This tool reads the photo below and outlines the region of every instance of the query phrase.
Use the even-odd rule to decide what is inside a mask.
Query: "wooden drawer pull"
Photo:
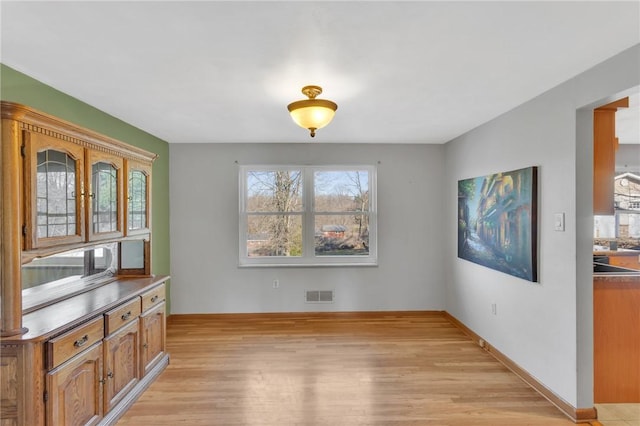
[[[89,339],[89,337],[88,335],[84,335],[81,339],[75,341],[74,343],[74,347],[81,347],[87,343]]]
[[[157,301],[159,297],[158,295],[155,295],[150,299],[152,303],[156,302]]]
[[[133,312],[129,311],[127,313],[122,315],[121,317],[122,321],[126,321],[127,320],[131,317],[132,313]]]

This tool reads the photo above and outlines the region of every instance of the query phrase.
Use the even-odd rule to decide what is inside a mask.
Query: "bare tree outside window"
[[[368,166],[353,167],[301,166],[270,167],[266,166],[242,166],[240,176],[241,199],[240,208],[240,265],[259,265],[280,264],[284,265],[349,264],[376,264],[375,236],[374,181],[375,168]]]
[[[249,171],[247,179],[247,211],[260,214],[250,214],[248,218],[248,239],[247,243],[249,256],[300,256],[302,252],[302,224],[300,215],[290,214],[301,212],[302,202],[302,173],[298,170],[286,171]]]

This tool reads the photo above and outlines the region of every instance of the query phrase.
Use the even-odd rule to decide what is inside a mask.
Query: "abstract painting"
[[[458,257],[529,281],[537,282],[537,167],[526,168],[458,181]]]

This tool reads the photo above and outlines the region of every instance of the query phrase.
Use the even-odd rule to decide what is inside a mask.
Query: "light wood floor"
[[[619,404],[611,403],[605,404],[595,404],[598,411],[598,418],[601,422],[602,426],[640,426],[640,403],[621,403]]]
[[[463,332],[438,313],[364,313],[356,314],[307,315],[303,314],[184,316],[172,316],[168,322],[167,342],[171,360],[167,368],[119,422],[118,426],[139,425],[394,425],[465,426],[570,425],[574,424],[551,404],[469,339]]]

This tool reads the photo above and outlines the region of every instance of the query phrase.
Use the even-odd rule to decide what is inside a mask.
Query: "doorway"
[[[640,90],[636,89],[628,95],[593,110],[593,140],[594,181],[592,231],[594,273],[593,278],[593,322],[594,404],[598,410],[598,417],[604,426],[615,425],[640,425],[640,356],[640,324],[637,320],[640,310]],[[598,120],[610,113],[615,116],[614,127],[612,169],[603,174],[598,168],[598,162],[607,161],[607,152],[602,152],[602,135]]]

